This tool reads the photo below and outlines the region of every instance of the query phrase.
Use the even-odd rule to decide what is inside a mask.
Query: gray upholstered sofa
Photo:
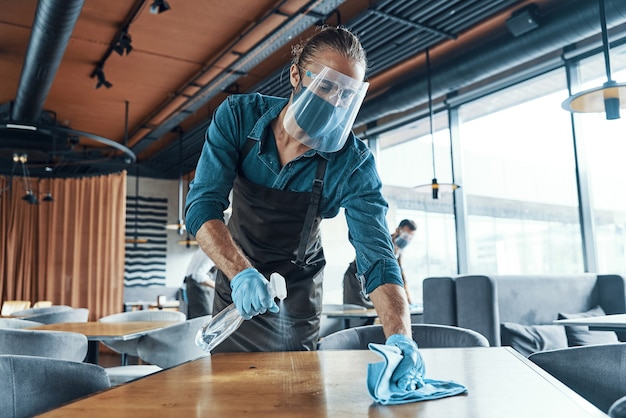
[[[557,348],[541,340],[548,334],[555,335],[553,331],[565,334],[565,329],[558,325],[552,325],[552,321],[558,318],[559,313],[573,314],[586,312],[599,307],[607,314],[626,313],[626,282],[622,276],[586,273],[563,275],[476,275],[452,277],[433,277],[425,279],[423,283],[424,313],[424,323],[451,325],[472,329],[484,335],[493,347],[503,345],[501,329],[508,334],[510,330],[501,324],[511,324],[522,328],[540,340],[535,350]],[[626,341],[626,333],[617,333],[619,340]],[[611,338],[615,339],[615,334],[611,334]],[[591,333],[598,335],[598,330]],[[567,329],[574,330],[575,326]]]

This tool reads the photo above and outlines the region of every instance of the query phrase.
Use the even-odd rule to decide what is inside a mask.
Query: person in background
[[[194,253],[189,263],[184,281],[186,287],[187,303],[187,319],[190,319],[211,314],[214,299],[215,287],[214,275],[217,270],[214,263],[200,247]]]
[[[322,27],[306,41],[293,48],[289,75],[292,91],[289,99],[257,94],[236,94],[228,96],[215,110],[186,200],[185,215],[187,227],[217,266],[214,315],[233,303],[245,320],[234,333],[215,348],[212,352],[315,350],[317,345],[322,304],[322,284],[325,262],[319,227],[321,219],[335,217],[343,207],[359,267],[365,278],[365,286],[377,310],[387,338],[386,343],[398,347],[403,357],[391,380],[401,387],[414,388],[420,372],[420,354],[412,338],[409,306],[385,217],[388,206],[381,193],[382,185],[371,150],[350,131],[369,85],[364,81],[367,66],[365,52],[355,35],[343,28]],[[286,279],[287,295],[279,307],[268,291],[268,276],[276,271]],[[228,206],[232,189],[231,216],[227,227],[223,221],[223,212]]]
[[[344,276],[343,283],[343,304],[355,304],[369,308],[373,308],[374,306],[369,297],[364,292],[364,288],[357,275],[356,259],[349,264]],[[392,242],[394,243],[394,253],[400,266],[404,286],[409,304],[413,303],[412,302],[408,288],[407,281],[402,266],[401,259],[403,250],[411,241],[417,229],[417,225],[414,221],[407,219],[403,219],[399,224],[395,231],[391,235]]]

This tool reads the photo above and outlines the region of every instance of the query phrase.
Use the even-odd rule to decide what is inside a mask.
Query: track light
[[[107,88],[113,87],[112,86],[112,84],[108,81],[107,81],[102,67],[97,67],[95,70],[95,76],[97,77],[97,81],[96,88],[97,89],[103,86],[103,85]]]
[[[150,12],[154,14],[159,14],[166,11],[170,9],[170,5],[164,0],[154,0],[151,6],[150,7]]]
[[[38,204],[39,200],[33,192],[30,178],[30,174],[28,169],[26,165],[28,157],[26,153],[13,153],[14,168],[16,164],[21,164],[22,168],[24,187],[26,194],[21,199],[31,204]]]
[[[126,28],[121,34],[119,38],[113,47],[113,50],[122,56],[126,53],[127,55],[131,52],[133,48],[131,44],[132,40]]]

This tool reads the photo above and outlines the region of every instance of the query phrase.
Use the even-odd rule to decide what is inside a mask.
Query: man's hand
[[[243,318],[248,320],[257,315],[262,314],[268,311],[275,313],[279,312],[279,308],[270,294],[267,286],[268,280],[254,268],[247,268],[234,276],[230,283],[232,291],[232,299],[238,311]]]
[[[395,370],[391,378],[391,382],[397,385],[400,389],[408,391],[419,389],[425,385],[423,379],[425,372],[425,366],[417,345],[413,340],[402,334],[393,334],[386,340],[386,345],[398,347],[402,351],[403,358]]]

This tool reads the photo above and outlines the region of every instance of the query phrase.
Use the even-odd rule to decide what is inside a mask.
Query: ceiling
[[[364,109],[394,89],[400,91],[414,73],[423,73],[425,48],[432,48],[432,60],[462,55],[469,48],[509,34],[505,21],[514,12],[531,2],[522,0],[167,0],[170,10],[151,14],[152,0],[39,0],[0,0],[0,174],[11,174],[14,153],[27,154],[30,173],[36,176],[77,177],[127,169],[142,176],[175,179],[194,170],[203,143],[204,133],[214,109],[230,93],[256,92],[285,96],[291,91],[286,73],[290,57],[290,45],[310,35],[317,24],[344,25],[358,34],[368,54],[370,87]],[[560,0],[537,0],[532,2],[546,15]],[[116,52],[115,48],[123,47],[127,34],[132,50]]]

